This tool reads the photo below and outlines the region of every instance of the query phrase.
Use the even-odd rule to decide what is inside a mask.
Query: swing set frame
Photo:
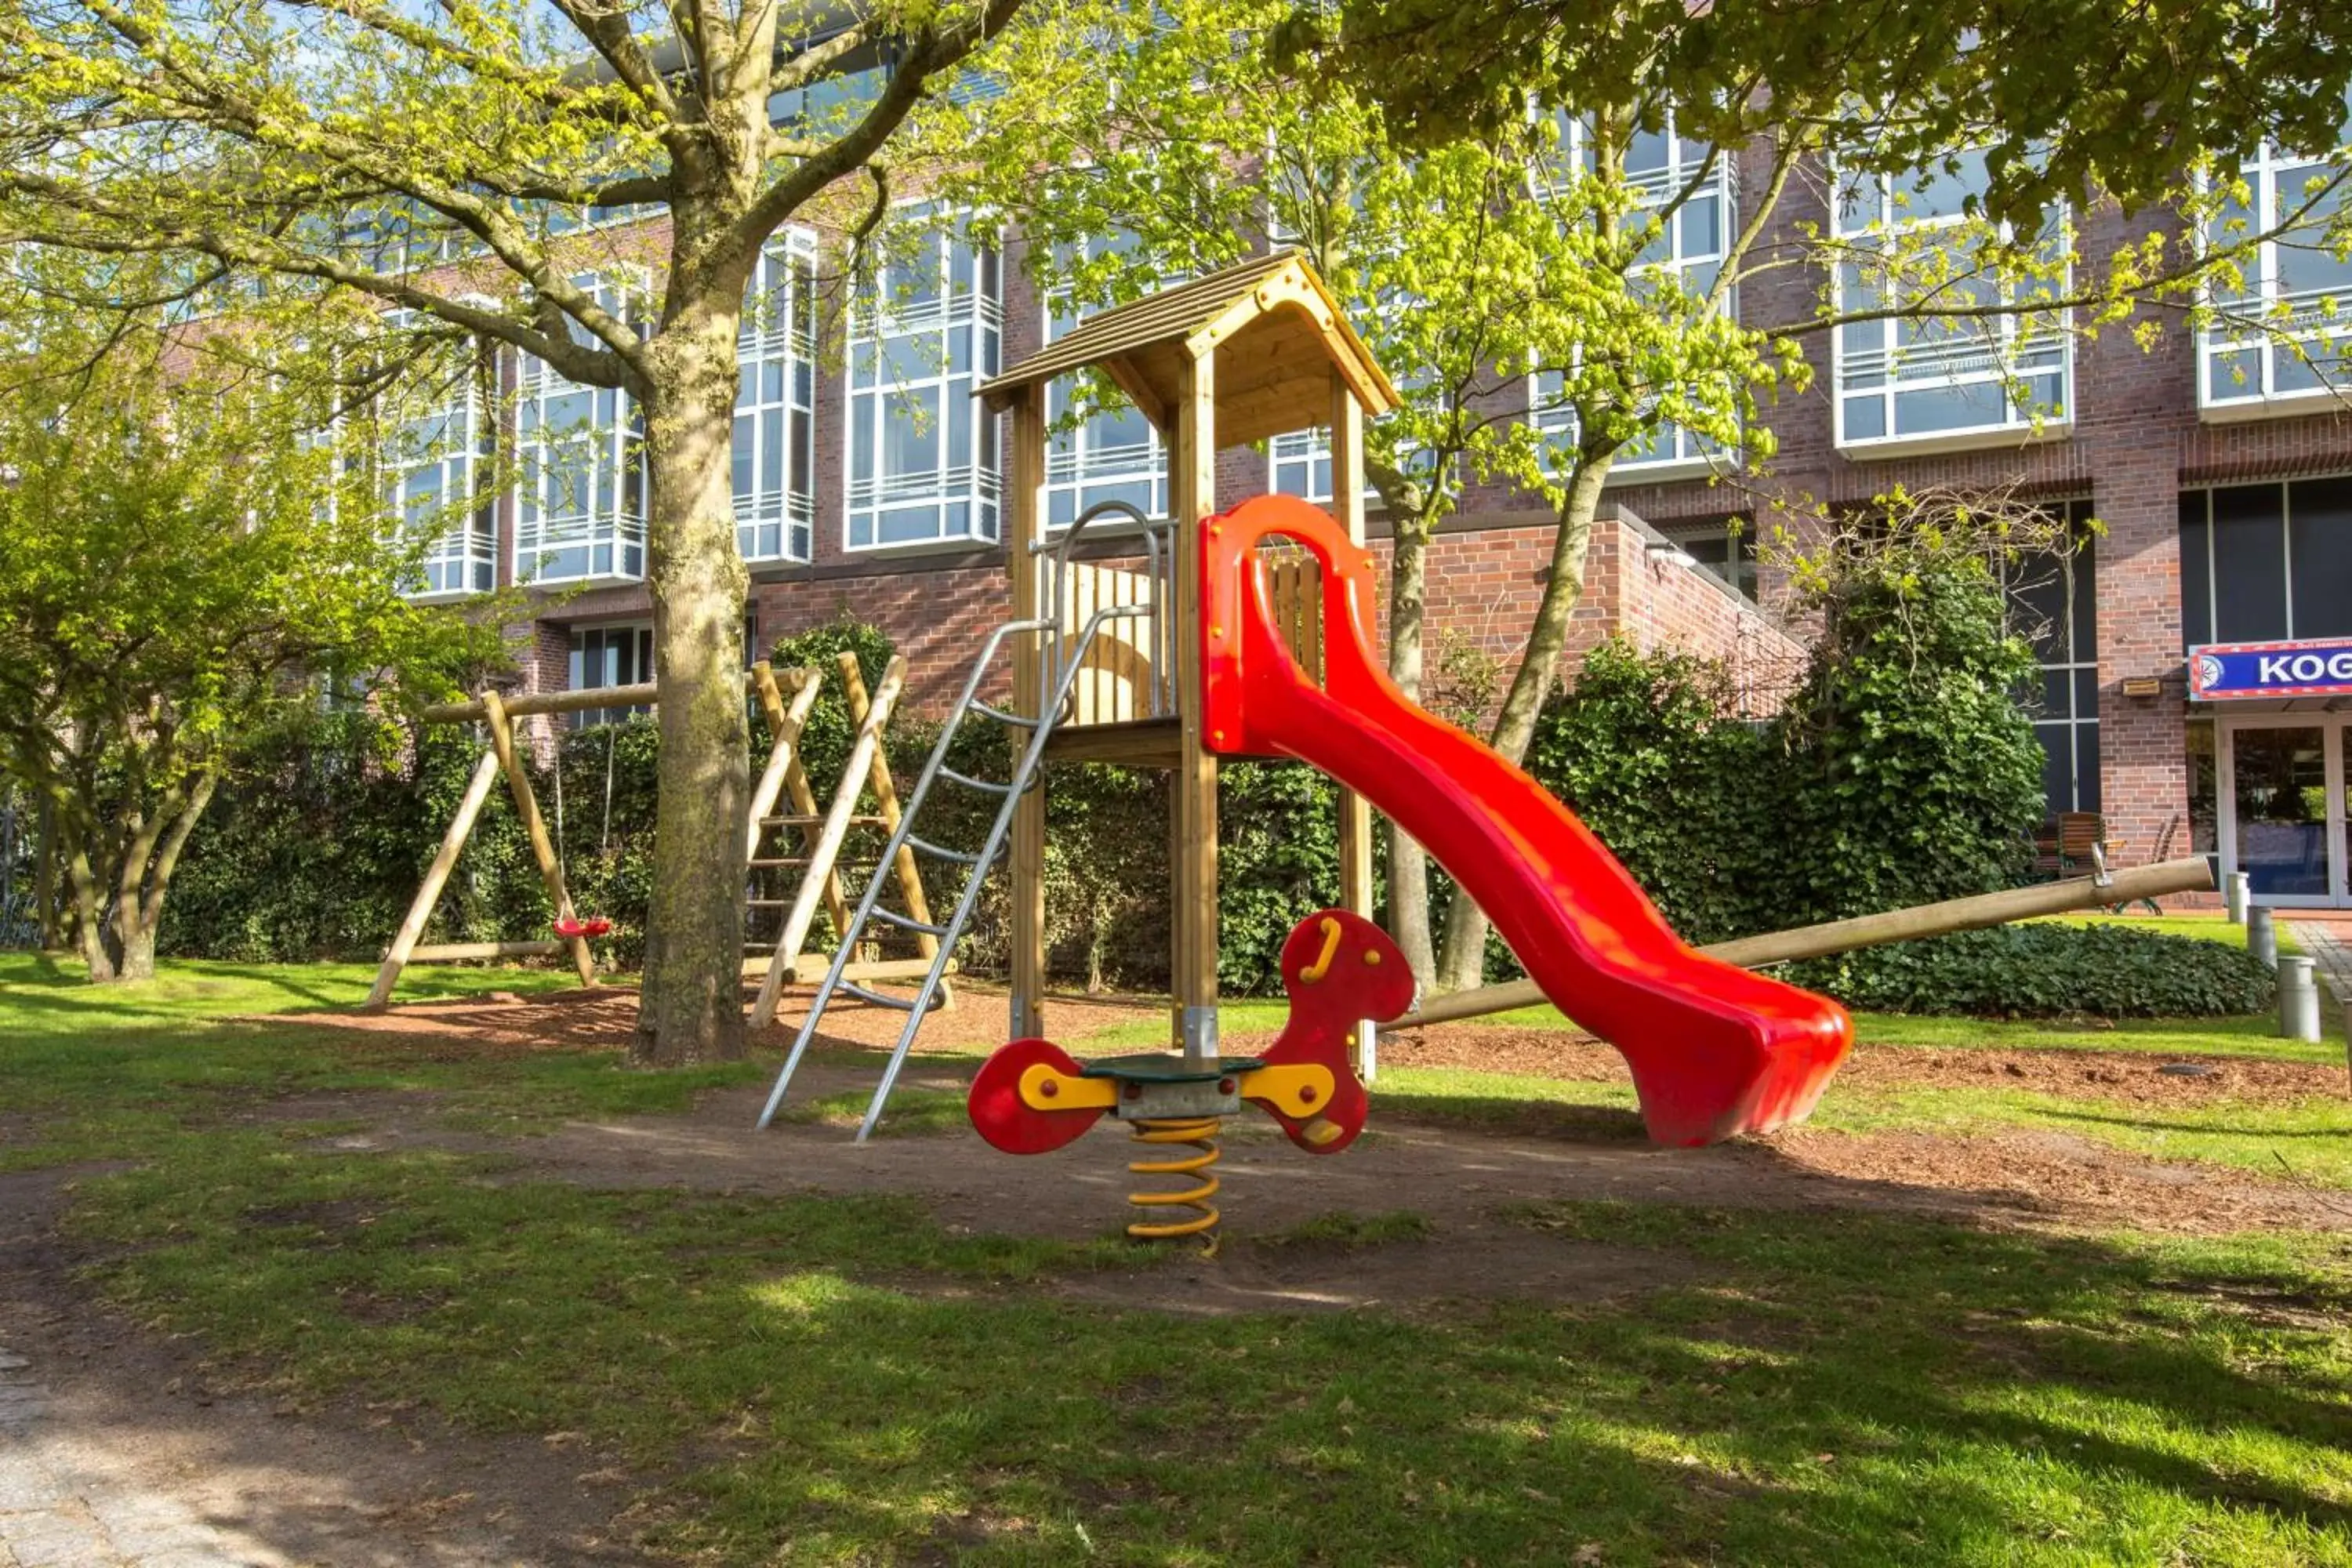
[[[570,897],[562,853],[543,817],[517,742],[517,721],[527,718],[616,707],[652,707],[657,702],[657,686],[645,684],[513,696],[485,689],[471,700],[427,708],[418,717],[424,723],[474,723],[487,730],[487,742],[404,920],[384,954],[362,1011],[383,1012],[407,964],[568,955],[583,986],[597,983],[590,942],[596,922],[580,920]],[[895,825],[898,801],[879,742],[906,679],[906,660],[896,657],[871,700],[853,653],[837,658],[857,740],[828,811],[821,813],[800,756],[799,737],[821,689],[821,674],[812,666],[777,671],[764,659],[745,670],[745,688],[771,721],[772,747],[752,792],[746,826],[748,855],[756,865],[800,865],[803,871],[777,958],[753,958],[743,965],[746,975],[766,975],[763,997],[806,967],[799,950],[820,898],[839,929],[847,912],[836,863],[861,795],[870,785],[881,808],[880,819]],[[503,774],[554,912],[554,938],[520,941],[423,943],[420,940],[494,786]],[[776,827],[798,828],[802,855],[759,861],[761,839]],[[918,913],[927,907],[919,870],[910,853],[896,868],[908,906]],[[911,962],[884,960],[855,966],[886,978]],[[789,797],[792,812],[777,815],[779,797]]]

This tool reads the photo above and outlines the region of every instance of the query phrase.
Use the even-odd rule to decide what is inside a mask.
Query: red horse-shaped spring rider
[[[1285,942],[1280,963],[1290,1011],[1277,1040],[1262,1055],[1189,1068],[1181,1058],[1156,1053],[1080,1063],[1047,1039],[1026,1037],[992,1054],[972,1082],[968,1103],[972,1124],[988,1142],[1009,1153],[1039,1153],[1064,1146],[1085,1133],[1107,1113],[1128,1122],[1138,1141],[1152,1145],[1191,1145],[1196,1152],[1137,1161],[1135,1173],[1196,1179],[1189,1190],[1136,1194],[1129,1201],[1141,1207],[1190,1209],[1181,1218],[1130,1225],[1130,1236],[1158,1237],[1206,1234],[1218,1223],[1215,1136],[1220,1121],[1246,1100],[1271,1115],[1297,1148],[1325,1155],[1345,1150],[1364,1129],[1369,1098],[1349,1058],[1360,1020],[1385,1023],[1409,1012],[1414,998],[1412,975],[1395,942],[1373,923],[1346,910],[1326,910],[1301,921]]]

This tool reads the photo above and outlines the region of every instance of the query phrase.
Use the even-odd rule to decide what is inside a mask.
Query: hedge
[[[1868,1010],[2021,1018],[2084,1016],[2120,1017],[2226,1016],[2261,1011],[2273,1004],[2272,972],[2243,950],[2216,942],[2117,927],[2032,922],[1899,943],[1785,966],[1785,978],[1834,996],[1850,1006]]]

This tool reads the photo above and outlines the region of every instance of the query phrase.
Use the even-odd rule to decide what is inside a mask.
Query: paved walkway
[[[2335,921],[2288,920],[2282,922],[2302,952],[2314,959],[2323,991],[2340,1003],[2352,999],[2352,924]]]
[[[117,1481],[45,1415],[50,1400],[26,1358],[0,1346],[0,1568],[272,1568],[288,1561],[278,1553],[233,1537],[207,1524],[183,1502]]]

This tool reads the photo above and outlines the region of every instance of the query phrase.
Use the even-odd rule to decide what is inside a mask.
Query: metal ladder
[[[1047,741],[1067,707],[1076,679],[1101,626],[1109,620],[1151,616],[1154,605],[1109,606],[1093,613],[1075,638],[1059,630],[1058,603],[1054,616],[1008,622],[997,627],[984,643],[939,740],[902,808],[900,819],[849,922],[756,1125],[769,1127],[830,1002],[840,992],[908,1016],[855,1140],[864,1143],[875,1129],[926,1013],[934,1005],[957,942],[975,909],[987,874],[1004,851],[1019,801],[1037,778]],[[875,920],[938,940],[937,952],[912,999],[872,990],[844,976],[870,921]],[[902,847],[967,867],[971,872],[951,916],[943,923],[929,923],[882,907],[879,900]],[[982,848],[967,853],[919,837],[914,829],[933,786],[941,780],[1003,798]],[[1046,647],[1037,718],[1027,718],[1004,711],[981,700],[978,691],[1003,646],[1013,637],[1035,635]],[[1030,732],[1010,780],[1003,784],[971,777],[947,766],[946,759],[964,721],[976,713]]]

